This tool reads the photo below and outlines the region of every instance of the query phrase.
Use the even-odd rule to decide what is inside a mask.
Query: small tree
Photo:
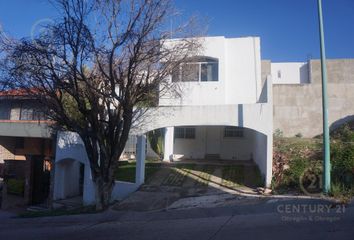
[[[194,35],[195,29],[189,22],[172,30],[166,20],[175,13],[170,0],[113,0],[109,1],[99,0],[57,0],[53,2],[59,10],[61,17],[51,24],[42,26],[44,30],[32,39],[14,40],[2,37],[1,48],[5,53],[2,57],[3,87],[27,89],[29,94],[40,101],[48,110],[48,117],[56,122],[60,129],[76,132],[80,135],[87,151],[96,192],[96,209],[105,209],[109,204],[114,183],[113,172],[124,149],[133,122],[139,118],[139,106],[145,106],[153,101],[157,94],[164,94],[165,90],[178,92],[168,80],[169,73],[187,59],[198,52],[200,45]],[[176,37],[190,37],[174,41],[170,40],[172,32]]]

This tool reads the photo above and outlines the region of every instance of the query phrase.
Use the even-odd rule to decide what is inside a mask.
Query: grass
[[[196,174],[198,178],[196,182],[196,186],[204,186],[208,185],[210,180],[211,176],[215,169],[215,166],[210,165],[206,165],[204,166],[203,166],[202,170],[197,172]]]
[[[199,165],[192,163],[181,163],[168,166],[162,164],[156,161],[147,161],[145,171],[145,176],[146,182],[149,182],[156,172],[162,168],[162,165],[168,169],[167,176],[163,179],[161,179],[161,185],[179,187],[183,186],[187,179],[192,179],[195,181],[194,186],[199,187],[207,186],[209,183],[213,173],[217,168],[221,168],[221,176],[222,180],[221,184],[230,188],[235,188],[244,185],[250,187],[263,186],[263,180],[257,167],[244,169],[246,168],[241,165],[228,165],[224,166],[208,164],[206,165]],[[136,167],[135,162],[125,162],[119,166],[115,173],[115,179],[120,181],[133,182],[135,181],[135,173]],[[253,171],[248,174],[247,178],[245,178],[245,171]]]
[[[195,168],[195,164],[177,164],[177,165],[171,168],[171,171],[168,176],[163,182],[162,185],[169,186],[182,186],[188,174],[190,174],[190,171],[194,169]]]
[[[68,210],[62,209],[58,209],[43,211],[28,211],[18,214],[18,217],[21,218],[29,218],[42,217],[55,216],[72,215],[85,214],[98,213],[98,211],[96,211],[95,206],[84,206],[79,208]]]
[[[244,185],[244,179],[245,181],[244,174],[244,167],[242,166],[227,166],[222,168],[222,185],[231,188],[237,187],[241,185]]]
[[[119,181],[131,182],[135,182],[136,166],[136,162],[134,161],[135,162],[130,162],[122,163],[115,172],[115,179]],[[145,179],[147,180],[151,178],[159,169],[161,165],[161,163],[154,161],[147,161],[145,165]]]

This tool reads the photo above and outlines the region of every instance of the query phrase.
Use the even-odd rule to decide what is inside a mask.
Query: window
[[[41,109],[41,108],[38,103],[23,103],[21,109],[20,120],[45,120],[45,117],[43,112]]]
[[[242,138],[244,135],[243,128],[237,127],[225,127],[224,130],[224,137],[227,138]]]
[[[174,132],[174,136],[175,138],[186,139],[195,139],[195,128],[193,127],[175,127]]]
[[[0,120],[9,120],[10,118],[10,113],[11,105],[9,103],[3,102],[4,103],[0,103]]]
[[[281,71],[279,70],[277,74],[279,79],[280,77],[281,79]]]
[[[175,82],[181,81],[186,82],[205,82],[218,81],[218,60],[214,58],[206,57],[197,57],[190,59],[190,61],[183,64],[175,71],[172,74],[172,81]]]
[[[32,108],[29,106],[27,106],[24,104],[21,109],[20,120],[33,120],[33,108]]]
[[[201,66],[201,81],[205,82],[206,81],[218,81],[218,63],[202,63]]]
[[[181,67],[182,77],[182,81],[189,82],[195,81],[199,81],[199,64],[193,63],[186,63]]]

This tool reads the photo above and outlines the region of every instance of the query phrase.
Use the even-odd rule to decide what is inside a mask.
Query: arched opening
[[[84,179],[85,165],[79,161],[72,159],[68,158],[60,160],[56,164],[55,173],[54,200],[66,199],[75,198],[82,201],[83,192],[84,186]]]
[[[219,165],[228,166],[243,165],[248,167],[242,168],[245,170],[244,175],[248,174],[248,170],[256,169],[257,175],[257,182],[248,184],[251,186],[260,185],[264,185],[271,163],[268,162],[269,154],[269,141],[268,136],[256,130],[244,127],[225,125],[181,125],[177,126],[164,128],[163,147],[163,160],[168,162],[185,164],[209,165]]]

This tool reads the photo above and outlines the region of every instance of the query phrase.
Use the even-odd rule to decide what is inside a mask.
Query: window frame
[[[187,139],[191,140],[196,139],[196,128],[194,127],[175,127],[174,130],[174,139]],[[188,134],[188,131],[192,131],[190,132]],[[178,134],[176,133],[179,132]]]
[[[4,101],[2,102],[0,102],[0,109],[1,113],[0,116],[0,120],[10,120],[11,110],[11,103]]]
[[[227,139],[233,139],[238,138],[236,139],[244,138],[244,128],[240,127],[230,126],[225,126],[224,129],[223,133],[223,137]],[[238,134],[239,133],[241,134]]]
[[[192,58],[190,60],[184,63],[179,65],[177,71],[176,71],[171,74],[171,78],[172,82],[196,82],[200,83],[209,82],[219,82],[219,60],[216,58],[209,57],[203,56],[200,56]],[[183,75],[183,66],[186,65],[198,65],[198,79],[195,81],[185,81]],[[215,75],[217,79],[213,79],[209,81],[203,81],[202,78],[202,65],[208,66],[213,64],[215,64],[216,73]],[[211,74],[213,78],[213,76],[215,74]]]

